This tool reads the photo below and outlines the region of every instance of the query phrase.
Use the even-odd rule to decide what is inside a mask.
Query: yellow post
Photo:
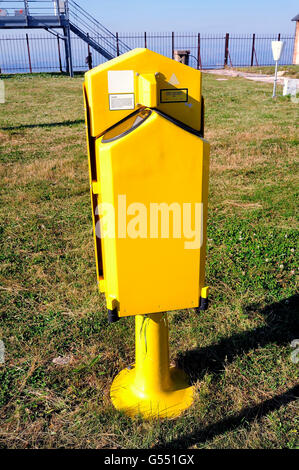
[[[204,109],[202,95],[201,72],[146,49],[136,49],[86,72],[84,86],[91,195],[97,275],[100,292],[105,293],[109,322],[134,314],[136,321],[136,363],[119,373],[112,383],[111,398],[115,407],[131,416],[141,415],[145,418],[176,417],[193,403],[193,389],[183,371],[169,364],[168,324],[166,311],[196,308],[206,310],[208,303],[208,288],[205,283],[206,237],[209,166],[209,144],[204,138]]]
[[[112,402],[116,408],[123,411],[130,416],[141,415],[145,418],[175,418],[191,405],[193,401],[193,388],[188,385],[188,379],[183,371],[175,367],[169,367],[169,345],[167,313],[157,313],[148,315],[135,315],[135,333],[136,363],[120,372],[113,381],[110,394]]]

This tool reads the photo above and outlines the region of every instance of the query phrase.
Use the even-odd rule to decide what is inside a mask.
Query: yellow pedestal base
[[[120,372],[113,381],[110,393],[112,402],[116,409],[124,411],[129,416],[133,417],[139,415],[146,419],[155,418],[174,418],[180,415],[186,409],[190,407],[193,401],[193,387],[189,386],[186,374],[181,370],[173,367],[169,369],[170,375],[170,381],[167,390],[145,390],[139,389],[136,383],[136,372],[134,367],[131,369],[125,369]]]
[[[136,358],[135,365],[120,372],[113,381],[110,393],[111,399],[116,409],[121,410],[131,417],[140,415],[146,418],[176,418],[193,403],[193,388],[188,385],[188,379],[183,371],[169,365],[169,348],[167,315],[162,313],[146,315],[136,315],[135,320],[135,340]]]

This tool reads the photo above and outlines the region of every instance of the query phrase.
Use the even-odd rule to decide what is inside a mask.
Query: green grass
[[[82,76],[74,78],[41,75],[5,77],[6,103],[0,105],[1,206],[0,336],[6,345],[6,361],[0,368],[0,448],[86,447],[91,448],[294,448],[298,446],[298,426],[295,397],[297,393],[298,366],[291,361],[291,341],[299,337],[296,299],[296,171],[298,106],[287,97],[271,98],[272,86],[236,78],[221,81],[205,73],[203,82],[206,108],[206,138],[211,142],[211,166],[208,235],[207,279],[211,289],[209,310],[198,315],[194,310],[170,313],[171,360],[180,364],[188,372],[197,391],[195,404],[177,420],[154,422],[132,421],[114,409],[108,396],[113,376],[134,359],[134,318],[129,318],[112,325],[108,324],[103,298],[97,292],[94,261],[85,136],[81,90]],[[66,366],[52,363],[59,355],[67,360]]]

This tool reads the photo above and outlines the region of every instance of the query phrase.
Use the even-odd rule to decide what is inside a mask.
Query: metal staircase
[[[109,60],[117,56],[130,50],[127,45],[73,0],[9,0],[7,1],[0,1],[0,28],[12,29],[29,28],[42,28],[64,40],[65,46],[66,67],[69,74],[73,76],[71,32],[80,38],[105,58]],[[58,28],[63,28],[63,36],[57,32]]]
[[[65,4],[68,9],[69,26],[70,30],[91,46],[94,49],[107,59],[109,60],[121,54],[130,50],[130,49],[124,42],[120,40],[110,31],[73,0],[66,0]]]

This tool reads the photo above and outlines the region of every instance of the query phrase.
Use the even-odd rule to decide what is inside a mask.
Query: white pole
[[[276,97],[276,93],[277,79],[277,74],[278,64],[278,60],[276,60],[275,63],[275,75],[274,80],[273,91],[272,98]]]

